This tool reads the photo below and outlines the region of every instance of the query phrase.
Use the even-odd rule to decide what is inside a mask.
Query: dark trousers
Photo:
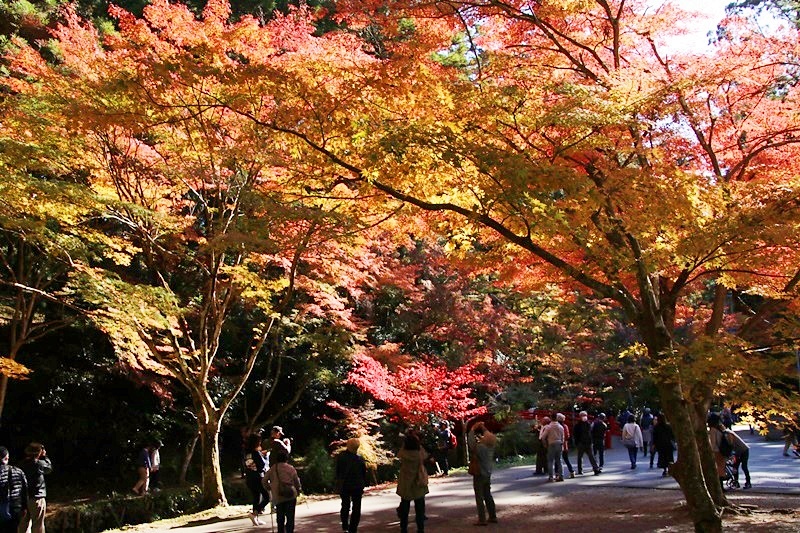
[[[270,500],[270,496],[268,491],[263,486],[261,478],[251,474],[248,474],[246,478],[246,485],[251,492],[253,505],[253,514],[261,514],[268,504]]]
[[[749,456],[749,450],[747,450],[737,455],[737,459],[736,466],[734,470],[734,479],[738,484],[739,470],[740,466],[745,475],[745,480],[746,484],[750,484],[751,480],[748,466]]]
[[[417,533],[424,533],[425,513],[425,496],[414,500],[415,516],[415,520],[417,527]],[[407,533],[408,529],[408,520],[410,509],[411,500],[401,499],[397,512],[400,522],[400,527],[401,533]]]
[[[604,453],[605,445],[604,438],[596,439],[596,438],[592,440],[593,452],[597,459],[597,463],[601,469],[604,465]]]
[[[342,531],[346,531],[349,533],[356,533],[359,525],[361,512],[361,504],[363,491],[360,488],[356,489],[344,489],[340,492],[341,504],[340,516],[342,527]]]
[[[595,472],[599,469],[598,465],[590,449],[592,447],[588,444],[578,444],[577,447],[577,467],[578,473],[582,473],[583,469],[583,455],[586,454],[592,467]]]
[[[491,492],[491,478],[478,475],[473,477],[473,486],[475,495],[475,499],[478,513],[479,522],[484,523],[487,521],[487,510],[488,512],[488,520],[496,521],[496,511],[495,504]]]
[[[275,505],[276,513],[277,529],[278,533],[293,533],[294,529],[295,517],[296,499],[282,502]]]
[[[156,470],[151,470],[149,476],[149,488],[151,492],[156,489],[160,489],[160,469]]]
[[[536,453],[536,459],[535,474],[543,474],[547,472],[547,450],[545,446],[540,446]]]
[[[17,533],[21,518],[20,514],[14,514],[12,510],[12,519],[8,521],[4,522],[0,522],[0,533]]]
[[[562,460],[565,465],[570,473],[574,473],[573,467],[569,459],[568,452],[567,450],[563,450],[562,453]]]
[[[439,448],[436,452],[436,459],[439,466],[445,475],[449,474],[448,448]]]

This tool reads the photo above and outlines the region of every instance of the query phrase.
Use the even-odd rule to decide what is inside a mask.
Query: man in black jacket
[[[361,501],[366,482],[367,471],[365,461],[357,453],[361,441],[357,438],[350,438],[346,444],[346,449],[339,454],[336,463],[336,482],[341,500],[341,508],[340,515],[343,533],[356,533],[359,525],[361,512]]]
[[[19,465],[26,477],[28,488],[28,512],[22,519],[21,531],[28,531],[32,533],[45,533],[44,523],[46,508],[46,485],[44,476],[52,472],[51,460],[46,455],[46,451],[43,445],[32,441],[25,450],[26,459]]]
[[[27,499],[28,489],[25,474],[19,468],[9,465],[9,452],[7,448],[0,446],[0,533],[16,533],[22,516],[27,509]],[[4,506],[7,501],[9,506]]]
[[[608,427],[605,421],[606,415],[600,412],[593,422],[591,427],[591,431],[593,450],[594,455],[597,455],[598,467],[602,469],[604,461],[605,437]]]
[[[591,425],[588,421],[588,415],[586,411],[579,412],[579,419],[575,424],[573,428],[573,436],[577,452],[577,466],[578,474],[582,474],[583,470],[582,466],[583,454],[587,455],[595,475],[601,474],[601,470],[598,466],[591,449],[592,443]]]

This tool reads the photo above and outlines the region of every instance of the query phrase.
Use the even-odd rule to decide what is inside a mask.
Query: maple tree
[[[295,99],[286,94],[280,109],[259,115],[233,102],[232,106],[266,131],[283,132],[304,158],[326,164],[323,176],[344,172],[352,189],[373,188],[399,201],[433,212],[456,214],[444,229],[452,235],[482,235],[482,245],[500,249],[533,277],[575,285],[618,304],[639,333],[656,377],[663,407],[675,427],[680,457],[674,473],[685,493],[698,530],[719,531],[724,496],[718,488],[704,425],[706,409],[718,380],[707,378],[722,370],[726,379],[741,382],[747,371],[724,371],[718,358],[683,349],[674,332],[682,325],[681,304],[704,281],[779,296],[796,269],[796,179],[789,162],[796,160],[795,86],[783,84],[795,39],[763,36],[739,19],[729,19],[714,54],[677,56],[663,46],[673,31],[679,31],[682,12],[668,5],[650,11],[645,3],[598,0],[584,3],[539,2],[533,7],[512,2],[419,4],[401,1],[378,7],[359,1],[339,3],[339,14],[352,28],[378,23],[386,37],[376,61],[345,64],[330,61],[290,72]],[[459,69],[438,61],[437,52],[448,49],[455,30],[467,33],[472,58]],[[314,122],[286,120],[300,100],[302,109],[326,119]],[[252,80],[263,92],[274,93],[274,78],[265,76]],[[710,313],[708,333],[716,333],[717,313]],[[359,100],[352,100],[352,84],[358,84]]]
[[[0,167],[3,177],[0,183],[0,323],[7,334],[0,360],[0,415],[3,409],[10,378],[25,377],[31,370],[18,362],[25,346],[72,323],[86,312],[68,288],[68,275],[74,264],[92,256],[114,253],[113,247],[105,247],[111,241],[82,222],[95,213],[98,205],[98,198],[83,186],[81,174],[72,171],[71,164],[74,159],[63,131],[53,134],[41,123],[31,119],[33,110],[24,105],[15,106],[0,101],[0,112],[4,115],[0,127]]]
[[[217,104],[225,91],[223,66],[252,69],[235,51],[256,47],[266,59],[281,62],[285,49],[298,49],[314,27],[280,17],[264,28],[251,16],[229,25],[229,5],[211,1],[198,19],[186,7],[157,2],[147,7],[141,20],[116,7],[110,11],[119,21],[120,32],[103,35],[67,8],[54,35],[59,44],[59,63],[52,64],[20,40],[9,59],[14,76],[4,80],[22,106],[26,104],[52,138],[71,133],[82,157],[77,163],[93,190],[106,200],[92,225],[119,247],[105,260],[74,265],[70,273],[70,287],[94,307],[91,316],[112,339],[122,359],[133,369],[164,374],[177,380],[192,396],[202,450],[203,499],[207,506],[225,502],[219,463],[218,436],[224,416],[243,388],[276,323],[289,308],[296,284],[314,285],[316,280],[299,269],[311,248],[330,248],[335,236],[352,230],[340,198],[303,200],[302,191],[292,186],[275,163],[285,163],[289,155],[268,136],[259,135],[249,121]],[[312,298],[300,306],[313,315],[336,318],[338,307],[318,282],[316,290],[304,292]],[[225,330],[243,313],[249,318],[236,342],[223,344]],[[328,259],[323,252],[318,259],[320,265]],[[279,373],[267,381],[274,387]]]
[[[638,1],[446,3],[384,2],[380,5],[354,0],[337,4],[337,18],[361,33],[314,35],[313,18],[303,9],[264,25],[249,17],[230,24],[225,2],[211,1],[199,21],[187,9],[156,1],[140,20],[117,9],[120,29],[100,46],[97,35],[72,19],[62,34],[63,62],[56,72],[25,47],[16,57],[18,73],[47,82],[49,101],[82,102],[79,108],[67,106],[71,124],[79,124],[89,153],[105,155],[94,165],[117,192],[129,172],[144,188],[147,206],[126,196],[117,213],[139,233],[135,255],[162,266],[176,266],[175,258],[237,258],[235,264],[205,263],[202,278],[223,292],[206,293],[208,309],[216,309],[218,295],[253,297],[261,290],[274,295],[276,278],[260,278],[264,266],[242,232],[209,238],[208,228],[238,210],[226,207],[235,174],[231,163],[257,163],[241,176],[255,197],[280,191],[305,207],[351,209],[353,217],[392,212],[408,204],[433,213],[436,228],[460,249],[478,250],[488,265],[529,288],[556,284],[616,303],[637,331],[680,446],[675,475],[685,493],[698,530],[719,531],[724,498],[716,481],[703,418],[716,387],[761,381],[756,363],[733,368],[723,357],[738,353],[737,341],[725,332],[724,292],[733,287],[782,300],[794,297],[797,259],[797,179],[790,163],[797,160],[797,120],[790,62],[797,41],[794,34],[763,36],[738,19],[727,20],[714,54],[677,56],[663,46],[685,15],[669,5],[654,9]],[[181,320],[197,310],[175,312],[174,298],[155,275],[149,288],[137,287],[136,300],[153,303],[147,316],[129,306],[118,309],[148,326],[135,332],[150,342],[150,355],[184,353],[190,335]],[[418,373],[421,381],[439,371],[418,366],[389,372],[361,360],[387,388]],[[248,234],[258,234],[275,214],[257,202],[247,209]],[[204,253],[162,254],[152,243],[189,243]],[[717,288],[706,306],[694,298],[706,281]],[[266,298],[247,303],[262,306],[262,336],[272,311]],[[286,241],[301,242],[303,223],[285,228]],[[23,93],[32,91],[28,79],[15,78],[9,86]],[[101,286],[106,295],[123,286],[114,281]],[[164,339],[180,350],[164,350]]]
[[[410,425],[422,425],[430,422],[432,417],[448,420],[459,420],[485,412],[485,406],[478,406],[476,398],[470,396],[473,391],[471,386],[482,382],[486,376],[475,371],[474,367],[469,365],[450,370],[443,366],[421,362],[416,362],[399,367],[393,371],[367,355],[361,354],[355,356],[355,365],[348,377],[348,381],[389,406],[387,413]]]

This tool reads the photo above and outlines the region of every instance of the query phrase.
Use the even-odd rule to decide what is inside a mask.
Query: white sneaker
[[[261,525],[257,515],[255,513],[251,512],[248,515],[253,525],[256,526]]]

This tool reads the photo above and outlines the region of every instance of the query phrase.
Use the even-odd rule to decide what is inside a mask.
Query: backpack
[[[449,449],[453,449],[457,447],[457,439],[456,435],[452,432],[450,432],[448,441],[447,446]]]
[[[733,447],[726,433],[728,432],[721,432],[721,437],[719,445],[719,451],[722,456],[726,458],[730,457],[733,453]]]

